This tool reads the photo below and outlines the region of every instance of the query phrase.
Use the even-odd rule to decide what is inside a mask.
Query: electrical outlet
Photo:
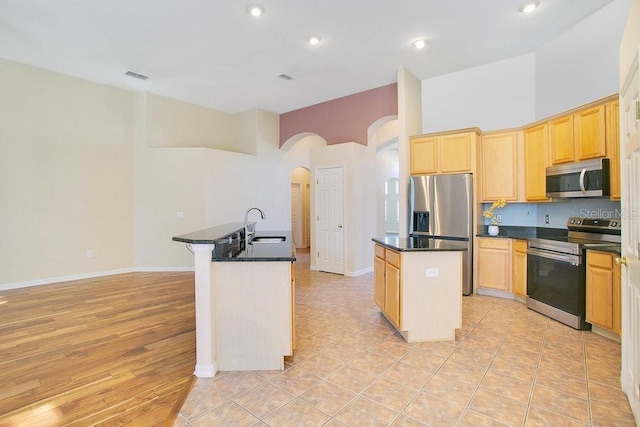
[[[496,217],[498,223],[501,223],[501,214],[497,214]]]
[[[426,270],[426,277],[438,277],[439,275],[439,269],[437,268],[429,268],[427,269]]]
[[[550,222],[550,216],[551,215],[547,214],[545,216],[545,224],[549,224]]]
[[[177,212],[176,214],[176,218],[179,219],[184,219],[184,212]]]
[[[92,250],[87,250],[86,253],[86,257],[88,258],[92,258],[93,254]]]

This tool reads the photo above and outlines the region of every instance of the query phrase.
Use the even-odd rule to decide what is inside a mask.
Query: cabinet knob
[[[618,265],[622,265],[627,266],[627,257],[623,257],[625,256],[621,257],[616,257],[615,260],[615,264]]]

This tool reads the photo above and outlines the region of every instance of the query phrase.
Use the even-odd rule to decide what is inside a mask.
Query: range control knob
[[[610,223],[611,227],[615,227],[617,226],[617,222],[613,221]]]

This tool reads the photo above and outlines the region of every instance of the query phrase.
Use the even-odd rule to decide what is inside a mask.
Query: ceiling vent
[[[142,80],[144,80],[148,79],[148,76],[130,71],[128,71],[124,74],[127,76]]]
[[[280,78],[288,81],[293,79],[294,78],[290,76],[285,74],[282,74],[278,76]]]

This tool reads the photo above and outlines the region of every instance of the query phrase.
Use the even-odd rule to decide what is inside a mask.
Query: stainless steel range
[[[620,220],[615,219],[593,219],[570,217],[567,223],[567,236],[539,237],[528,240],[527,263],[527,307],[568,325],[576,329],[590,330],[591,326],[585,319],[586,279],[586,250],[619,245],[621,241],[620,233],[621,229]]]

